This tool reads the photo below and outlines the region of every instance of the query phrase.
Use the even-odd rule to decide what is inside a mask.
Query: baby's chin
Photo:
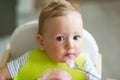
[[[72,55],[68,57],[63,61],[65,62],[69,60],[74,60],[76,57]]]
[[[56,62],[65,63],[69,60],[74,60],[76,56],[67,56],[69,57],[65,57],[58,59],[52,59]]]

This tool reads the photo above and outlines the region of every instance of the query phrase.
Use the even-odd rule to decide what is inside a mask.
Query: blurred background
[[[81,12],[83,17],[84,27],[86,29],[93,35],[97,42],[99,47],[99,50],[102,55],[102,75],[103,79],[114,78],[112,79],[120,80],[120,70],[119,72],[120,64],[119,60],[120,54],[120,14],[120,0],[83,0],[80,6],[81,8]],[[17,27],[22,24],[32,20],[38,20],[39,15],[41,6],[43,1],[46,1],[44,0],[0,0],[0,61],[3,55],[4,51],[4,50],[8,41],[9,41],[11,35],[15,29]]]

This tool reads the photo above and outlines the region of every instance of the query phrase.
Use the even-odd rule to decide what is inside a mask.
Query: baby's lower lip
[[[72,58],[76,56],[73,54],[65,54],[65,57],[71,57]]]

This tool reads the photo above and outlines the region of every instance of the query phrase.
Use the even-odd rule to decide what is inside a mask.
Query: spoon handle
[[[96,78],[96,79],[101,80],[100,78],[93,74],[80,68],[77,69],[83,71],[86,73],[91,75]]]

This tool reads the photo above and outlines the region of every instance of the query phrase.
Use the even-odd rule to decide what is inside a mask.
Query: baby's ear
[[[36,36],[38,46],[42,51],[44,46],[43,38],[40,34],[37,34],[37,38]]]

